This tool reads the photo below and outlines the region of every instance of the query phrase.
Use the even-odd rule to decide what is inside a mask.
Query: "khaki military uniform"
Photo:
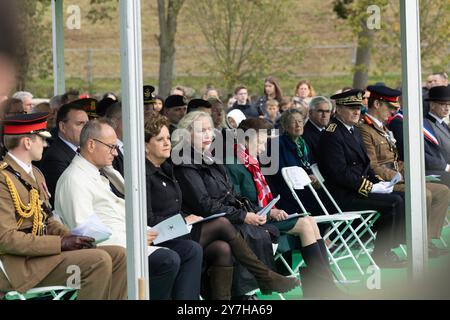
[[[70,235],[70,230],[47,214],[43,213],[41,226],[33,231],[33,222],[34,216],[26,218],[20,224],[20,217],[16,210],[11,191],[11,184],[17,191],[18,197],[24,206],[30,205],[30,192],[24,184],[13,172],[8,171],[5,167],[10,166],[27,183],[34,189],[38,190],[40,202],[48,205],[48,193],[46,189],[44,176],[37,168],[33,167],[33,177],[25,172],[10,156],[6,155],[0,165],[0,257],[7,275],[0,269],[0,291],[16,290],[22,292],[37,286],[60,285],[67,285],[66,281],[72,275],[67,268],[72,265],[78,266],[81,271],[81,287],[78,294],[78,299],[121,299],[126,298],[126,289],[125,252],[123,248],[112,246],[99,249],[91,249],[68,251],[61,252],[61,236]]]
[[[395,140],[389,130],[384,125],[380,127],[367,116],[365,116],[362,123],[358,126],[370,160],[370,166],[378,176],[385,180],[391,180],[399,171],[403,176],[403,163],[398,160],[398,152],[395,144]],[[429,239],[436,238],[440,238],[442,229],[450,201],[450,191],[448,187],[442,184],[432,183],[426,183],[427,212],[428,228],[428,235]],[[395,184],[394,191],[405,192],[405,187],[404,183]]]

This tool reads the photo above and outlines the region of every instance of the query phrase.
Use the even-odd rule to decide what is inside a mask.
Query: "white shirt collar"
[[[377,127],[379,127],[383,128],[383,123],[377,119],[373,116],[368,113],[366,113],[367,116],[379,126]]]
[[[429,111],[429,115],[436,119],[440,124],[443,124],[441,123],[445,120],[438,117],[434,114],[430,112]]]
[[[8,152],[8,155],[24,170],[27,174],[31,175],[32,173],[33,168],[32,164],[29,164],[29,165],[25,163],[13,155],[12,153]]]
[[[98,168],[87,160],[80,154],[77,154],[74,160],[76,159],[77,162],[81,165],[90,173],[94,176],[100,176],[100,172]]]
[[[77,152],[78,147],[73,144],[70,142],[61,137],[61,135],[58,135],[59,138],[66,144],[74,151]]]
[[[337,117],[335,118],[342,123],[347,129],[350,133],[350,130],[354,128],[354,126],[350,126],[346,124]]]

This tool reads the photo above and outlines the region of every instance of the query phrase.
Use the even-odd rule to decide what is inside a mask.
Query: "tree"
[[[353,0],[335,0],[333,9],[339,18],[346,20],[352,28],[353,32],[357,38],[357,44],[356,59],[354,67],[353,86],[355,88],[366,88],[368,81],[368,73],[371,61],[372,50],[375,36],[375,30],[373,27],[369,27],[368,22],[371,14],[368,6],[377,6],[380,11],[388,4],[387,0],[362,0],[354,2]]]
[[[163,96],[167,96],[172,86],[172,82],[174,74],[174,66],[176,49],[175,48],[175,36],[177,28],[177,18],[181,8],[186,0],[158,0],[158,11],[160,30],[160,34],[158,38],[159,42],[160,50],[159,88],[159,94]]]
[[[25,90],[27,81],[32,77],[44,78],[51,74],[52,66],[52,59],[51,50],[47,50],[51,47],[51,24],[45,21],[44,17],[50,6],[50,0],[25,0],[17,2],[19,10],[19,19],[20,23],[18,26],[24,36],[24,40],[19,49],[18,57],[19,65],[17,86],[17,90]]]
[[[450,62],[449,48],[450,28],[450,2],[447,0],[420,0],[420,24],[421,52],[422,70],[426,70],[440,72],[444,71]],[[392,64],[393,61],[400,59],[401,52],[400,47],[401,43],[400,34],[400,23],[399,19],[400,11],[399,4],[390,2],[389,10],[392,14],[386,18],[386,22],[391,28],[391,32],[387,32],[387,30],[383,30],[381,41],[389,44],[390,52],[386,60],[386,64]]]
[[[292,5],[292,1],[264,0],[249,0],[245,1],[235,0],[194,0],[190,7],[190,14],[204,36],[206,43],[211,50],[213,63],[205,62],[204,67],[220,75],[223,79],[227,92],[230,93],[235,85],[244,81],[248,83],[267,75],[282,70],[287,70],[294,61],[299,62],[302,58],[302,51],[299,46],[299,36],[290,31],[286,25],[286,18]],[[290,43],[291,47],[286,46]]]
[[[158,39],[160,50],[159,88],[159,94],[163,96],[167,96],[172,86],[172,81],[174,76],[175,56],[176,51],[175,46],[175,36],[177,28],[177,21],[178,15],[185,1],[186,0],[158,0],[157,2],[160,32]],[[110,2],[113,0],[91,0],[91,8],[88,14],[88,18],[93,22],[101,21],[104,19],[113,19],[108,12],[112,12],[111,7],[115,5]]]

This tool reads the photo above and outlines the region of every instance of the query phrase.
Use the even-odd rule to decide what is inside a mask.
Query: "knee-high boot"
[[[325,247],[321,248],[320,239],[318,242],[301,248],[302,255],[306,263],[307,267],[300,270],[302,285],[302,289],[305,297],[312,298],[343,298],[344,295],[336,286],[329,266],[328,259],[324,260],[323,256],[323,252],[327,253]],[[324,245],[323,240],[322,243]]]
[[[214,300],[231,300],[231,289],[233,277],[233,267],[210,266],[207,271],[208,293],[209,299]]]
[[[260,290],[263,294],[271,294],[273,291],[282,293],[283,292],[289,291],[299,285],[298,279],[285,277],[273,271],[262,262],[258,258],[250,248],[239,233],[235,238],[229,242],[232,252],[234,257],[254,275],[258,283]]]

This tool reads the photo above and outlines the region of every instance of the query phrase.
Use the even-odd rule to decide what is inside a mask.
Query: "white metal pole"
[[[53,56],[53,66],[54,88],[54,94],[57,95],[63,94],[65,91],[64,59],[64,30],[63,7],[63,0],[52,0],[51,4],[52,10],[52,34]]]
[[[143,104],[142,83],[142,73],[140,0],[120,0],[120,35],[121,57],[121,82],[123,113],[124,135],[124,146],[126,202],[127,244],[128,299],[148,299],[149,295],[148,276],[148,263],[146,239],[146,193],[145,170]]]
[[[404,120],[405,160],[406,196],[406,223],[409,266],[409,275],[412,280],[418,280],[425,270],[427,262],[427,229],[424,162],[424,140],[422,131],[423,125],[422,107],[421,74],[419,4],[419,0],[400,0],[402,71],[402,100],[404,112]]]

